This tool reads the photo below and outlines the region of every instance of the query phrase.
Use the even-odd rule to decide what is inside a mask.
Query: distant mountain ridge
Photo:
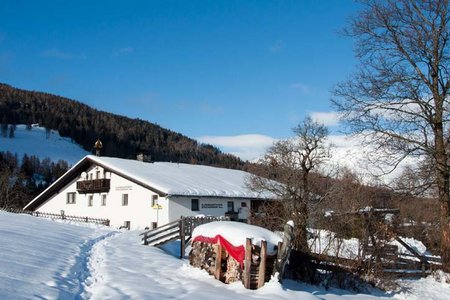
[[[153,161],[168,161],[201,164],[241,169],[245,166],[243,161],[232,155],[223,153],[217,148],[211,145],[200,144],[196,141],[181,134],[164,128],[158,125],[143,120],[130,118],[98,110],[80,102],[48,93],[31,91],[15,88],[9,85],[0,83],[0,124],[32,124],[37,123],[48,129],[57,130],[61,137],[68,137],[81,146],[88,152],[92,152],[95,141],[99,138],[103,144],[102,155],[123,158],[134,158],[141,153],[151,157]]]

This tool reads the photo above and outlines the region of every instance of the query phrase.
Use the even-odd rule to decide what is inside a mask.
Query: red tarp
[[[205,237],[200,235],[201,236],[196,236],[193,240],[193,242],[203,242],[211,244],[219,244],[226,249],[227,252],[237,261],[238,261],[241,266],[241,268],[243,268],[245,256],[245,247],[242,245],[238,246],[234,246],[223,237],[221,235],[217,235],[213,238],[209,237]]]

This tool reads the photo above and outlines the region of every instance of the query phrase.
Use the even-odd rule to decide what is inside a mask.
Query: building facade
[[[215,216],[236,215],[240,207],[252,207],[257,202],[275,198],[269,194],[262,195],[251,191],[246,187],[246,181],[251,174],[242,171],[204,166],[161,162],[157,163],[152,163],[108,157],[86,156],[48,188],[29,203],[24,209],[42,212],[110,219],[111,226],[135,229],[154,228],[178,219],[182,216],[209,215]]]

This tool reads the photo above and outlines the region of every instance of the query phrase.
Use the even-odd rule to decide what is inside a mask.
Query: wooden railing
[[[102,225],[109,226],[110,224],[110,220],[106,219],[91,217],[79,216],[60,214],[42,212],[32,211],[26,211],[19,209],[15,209],[8,208],[4,209],[0,209],[1,210],[12,213],[25,214],[31,215],[36,217],[40,217],[54,219],[68,220],[77,222],[90,223],[100,224]]]
[[[110,189],[110,179],[95,179],[91,180],[87,180],[79,181],[76,183],[76,187],[78,192],[83,194],[88,193],[95,193],[108,192]]]
[[[191,217],[181,217],[180,219],[164,225],[144,232],[139,235],[142,236],[142,241],[144,245],[148,245],[155,246],[163,244],[173,240],[180,239],[181,243],[180,248],[180,258],[184,258],[184,253],[187,245],[191,239],[192,233],[194,228],[202,224],[209,223],[215,221],[229,221],[229,218],[220,216],[220,217],[209,216],[205,217],[197,217],[193,216]]]
[[[159,244],[171,241],[171,240],[180,238],[180,220],[177,220],[164,225],[151,230],[146,231],[139,236],[143,236],[142,239],[144,245],[150,245],[155,246]]]

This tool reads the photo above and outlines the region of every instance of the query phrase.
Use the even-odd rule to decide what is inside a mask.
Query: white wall
[[[208,216],[225,216],[225,214],[228,210],[227,201],[234,201],[234,210],[236,213],[241,206],[241,202],[247,203],[247,207],[251,208],[250,207],[250,200],[248,199],[217,198],[209,197],[193,197],[180,196],[176,197],[170,197],[169,210],[169,220],[175,220],[183,216],[207,215]],[[199,211],[191,211],[191,199],[199,199]]]
[[[142,229],[146,227],[151,227],[152,222],[158,222],[158,225],[162,225],[168,222],[168,207],[166,198],[158,198],[158,201],[162,208],[159,210],[152,208],[152,197],[155,193],[114,173],[106,172],[100,167],[92,167],[87,173],[92,175],[94,180],[96,177],[96,171],[100,169],[101,178],[111,178],[110,192],[102,194],[106,194],[106,205],[102,206],[100,193],[90,194],[82,194],[76,193],[76,204],[67,204],[67,193],[72,192],[76,192],[76,181],[82,180],[81,175],[70,183],[36,210],[41,212],[60,213],[62,209],[66,215],[72,215],[105,218],[110,219],[111,226],[116,227],[123,226],[125,221],[131,221],[131,229]],[[128,194],[128,206],[122,206],[122,194]],[[88,206],[88,195],[93,195],[93,206]]]

